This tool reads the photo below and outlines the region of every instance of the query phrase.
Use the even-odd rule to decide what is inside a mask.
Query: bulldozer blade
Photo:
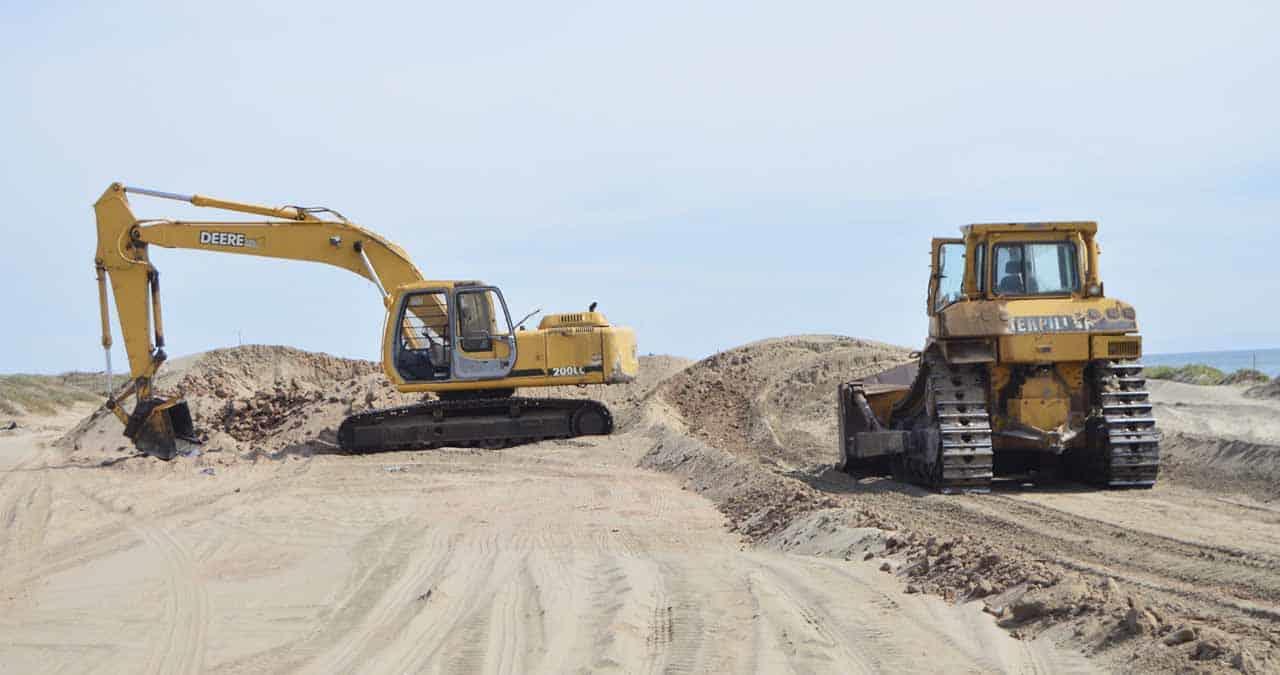
[[[187,403],[181,400],[171,401],[160,399],[149,399],[140,402],[131,415],[124,434],[130,438],[138,449],[150,455],[167,461],[179,454],[180,443],[197,443],[192,417]]]

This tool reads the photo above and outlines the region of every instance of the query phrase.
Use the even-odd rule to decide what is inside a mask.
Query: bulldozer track
[[[904,457],[898,473],[911,482],[947,493],[974,492],[989,493],[993,474],[992,435],[987,400],[986,376],[981,366],[949,364],[935,356],[925,356],[919,377],[924,386],[922,406],[916,405],[916,419],[907,427],[924,436],[925,457],[909,454]]]
[[[1146,381],[1142,374],[1143,365],[1135,361],[1100,361],[1091,365],[1097,414],[1093,418],[1094,433],[1089,435],[1092,452],[1086,455],[1083,480],[1110,487],[1150,488],[1155,485],[1160,463],[1159,434],[1157,430],[1149,393],[1145,388]]]
[[[543,440],[571,438],[584,435],[608,435],[614,427],[611,413],[603,404],[583,399],[529,398],[508,397],[467,400],[445,400],[366,412],[345,418],[338,431],[339,444],[343,451],[354,454],[390,451],[430,449],[444,446],[463,447],[501,448]]]

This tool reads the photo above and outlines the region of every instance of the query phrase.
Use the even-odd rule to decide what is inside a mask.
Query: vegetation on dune
[[[1270,378],[1264,373],[1250,368],[1240,369],[1229,374],[1211,366],[1203,364],[1189,364],[1181,367],[1163,366],[1154,366],[1144,369],[1144,375],[1149,379],[1169,380],[1188,384],[1205,385],[1254,384],[1271,382]]]
[[[1250,368],[1242,368],[1226,376],[1221,384],[1257,384],[1270,382],[1271,378],[1266,374],[1260,371]]]
[[[32,375],[26,374],[0,375],[0,414],[10,415],[31,414],[51,414],[80,402],[97,402],[103,400],[102,392],[104,380],[101,373],[70,372],[58,375]],[[116,376],[113,383],[118,387],[127,379],[123,376]]]
[[[1143,373],[1149,379],[1159,379],[1199,385],[1214,385],[1222,383],[1226,376],[1221,370],[1202,364],[1190,364],[1182,367],[1160,366],[1147,367]]]

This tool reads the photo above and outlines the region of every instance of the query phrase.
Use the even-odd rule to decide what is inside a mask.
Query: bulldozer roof
[[[1049,221],[1045,222],[995,223],[973,224],[962,226],[961,230],[966,235],[975,235],[979,236],[994,233],[1027,232],[1080,232],[1086,234],[1095,234],[1097,230],[1097,223],[1093,221]]]

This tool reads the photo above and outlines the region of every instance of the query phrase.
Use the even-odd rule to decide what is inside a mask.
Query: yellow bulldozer
[[[324,263],[345,269],[372,281],[385,308],[382,348],[383,371],[400,392],[436,392],[438,399],[411,406],[365,412],[347,418],[338,429],[338,444],[348,452],[414,449],[451,445],[501,447],[536,440],[611,433],[614,423],[607,407],[591,400],[515,397],[516,388],[626,383],[635,379],[639,369],[634,331],[610,324],[593,303],[587,311],[546,315],[534,331],[522,326],[536,311],[513,323],[500,289],[477,281],[427,280],[401,248],[328,208],[295,206],[269,207],[194,195],[171,193],[114,183],[95,202],[98,238],[95,257],[108,384],[111,380],[111,332],[108,285],[114,298],[131,372],[130,381],[119,391],[110,392],[105,406],[125,424],[124,434],[141,450],[164,459],[172,458],[183,442],[195,442],[197,434],[188,405],[180,397],[158,395],[153,378],[166,358],[158,271],[149,258],[151,247],[178,248]],[[269,218],[261,221],[188,221],[137,218],[126,195],[131,194],[181,201],[197,206]],[[124,407],[129,397],[136,399],[131,411]]]
[[[1159,437],[1140,362],[1142,343],[1133,306],[1105,296],[1098,265],[1097,225],[1093,222],[1040,222],[965,225],[962,238],[934,238],[927,301],[929,336],[916,361],[868,379],[843,384],[837,389],[842,467],[851,473],[888,470],[897,478],[946,492],[986,492],[995,476],[1061,476],[1105,486],[1149,488],[1155,484],[1160,462]]]

